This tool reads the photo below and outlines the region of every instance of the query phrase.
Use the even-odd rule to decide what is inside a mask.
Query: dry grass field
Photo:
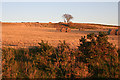
[[[55,29],[57,28],[51,27],[47,27],[47,25],[42,27],[43,26],[39,27],[41,26],[37,24],[29,25],[26,23],[17,23],[13,24],[9,23],[5,24],[7,23],[2,23],[2,47],[6,47],[21,48],[26,48],[34,46],[39,46],[38,43],[42,41],[40,40],[48,41],[49,45],[50,43],[51,45],[56,47],[59,42],[59,40],[63,41],[64,40],[71,45],[69,46],[73,48],[74,48],[78,46],[79,44],[79,38],[80,40],[81,36],[85,36],[90,33],[93,33],[98,34],[99,31],[106,31],[104,32],[108,31],[109,28],[116,28],[117,30],[117,27],[104,27],[106,28],[102,27],[101,30],[98,25],[98,29],[93,29],[95,30],[89,29],[87,29],[83,31],[79,31],[79,29],[71,29],[71,32],[65,33],[67,32],[60,32]],[[113,43],[117,48],[118,46],[118,36],[116,35],[108,35],[109,39],[109,42]]]
[[[120,65],[119,58],[120,60],[119,54],[119,50],[117,50],[113,47],[107,42],[113,43],[118,49],[118,35],[108,35],[108,41],[106,41],[106,36],[103,32],[99,33],[101,31],[108,32],[109,29],[114,28],[112,29],[117,29],[117,27],[109,26],[105,26],[101,27],[100,25],[93,26],[84,24],[84,28],[81,28],[81,26],[77,24],[75,28],[68,26],[71,28],[71,32],[61,32],[61,30],[56,30],[59,28],[64,25],[55,24],[43,23],[2,23],[2,74],[2,78],[30,78],[28,79],[37,78],[88,78],[96,77],[115,78],[120,78],[119,74],[120,70]],[[93,36],[89,35],[89,33],[93,33],[97,35],[98,33],[98,37],[94,36],[94,38],[98,38],[94,42]],[[93,40],[89,42],[90,41],[84,42],[84,40],[90,39],[91,36]],[[87,34],[89,37],[89,38],[84,39],[84,38],[81,39],[81,36],[85,36],[86,38]],[[59,44],[59,42],[65,40],[66,42]],[[82,43],[80,46],[80,42],[79,40],[80,38]],[[48,44],[45,44],[43,41],[47,42],[48,40]],[[39,47],[33,48],[33,46],[41,46]],[[62,29],[66,27],[69,27],[65,25]],[[103,71],[104,72],[99,72],[99,70]],[[51,46],[48,45],[49,43]],[[78,30],[81,29],[83,30]]]

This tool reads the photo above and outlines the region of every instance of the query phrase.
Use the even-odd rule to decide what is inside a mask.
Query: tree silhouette
[[[72,18],[73,20],[73,16],[69,14],[64,14],[62,17],[64,18],[64,22],[65,22],[69,23]]]

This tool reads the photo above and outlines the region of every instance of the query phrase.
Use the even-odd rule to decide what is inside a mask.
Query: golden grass
[[[74,48],[78,46],[79,44],[79,38],[80,40],[81,36],[85,36],[89,33],[96,33],[96,34],[100,31],[106,31],[108,30],[98,29],[94,30],[90,29],[85,29],[85,31],[79,31],[79,29],[71,29],[71,32],[67,33],[63,32],[59,32],[55,29],[57,28],[46,27],[42,26],[44,27],[34,26],[29,26],[28,24],[31,24],[33,23],[7,23],[3,23],[2,26],[2,46],[5,47],[11,47],[16,48],[23,47],[38,46],[38,42],[41,42],[41,40],[48,41],[51,45],[56,47],[59,42],[59,40],[63,41],[64,40],[71,45],[69,46],[73,48]],[[118,36],[116,35],[108,35],[109,39],[109,41],[118,47]],[[36,24],[38,24],[37,22]],[[45,24],[44,22],[43,24]],[[27,24],[27,25],[27,26],[25,25]]]

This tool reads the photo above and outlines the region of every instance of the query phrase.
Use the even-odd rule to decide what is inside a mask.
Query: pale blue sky
[[[3,2],[118,2],[120,0],[0,0]]]
[[[114,25],[118,25],[118,3],[116,2],[3,2],[2,5],[2,21],[11,22],[21,22],[25,21],[30,22],[63,22],[62,14],[63,15],[65,13],[71,14],[74,18],[72,21],[72,22],[83,23],[96,23],[103,24]]]

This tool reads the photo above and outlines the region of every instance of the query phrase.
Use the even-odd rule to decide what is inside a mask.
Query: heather
[[[48,44],[48,42],[41,41],[41,43],[37,43],[40,45],[38,47],[26,48],[21,48],[17,49],[11,48],[5,48],[5,46],[2,50],[2,73],[3,71],[2,77],[5,78],[31,78],[29,79],[36,78],[119,78],[120,80],[120,50],[117,50],[115,46],[112,44],[108,42],[108,38],[106,34],[103,32],[99,32],[99,35],[95,35],[94,33],[86,35],[88,36],[86,38],[85,36],[80,38],[80,44],[77,48],[73,49],[70,48],[68,44],[64,41],[62,42],[60,41],[57,47],[54,47]]]

